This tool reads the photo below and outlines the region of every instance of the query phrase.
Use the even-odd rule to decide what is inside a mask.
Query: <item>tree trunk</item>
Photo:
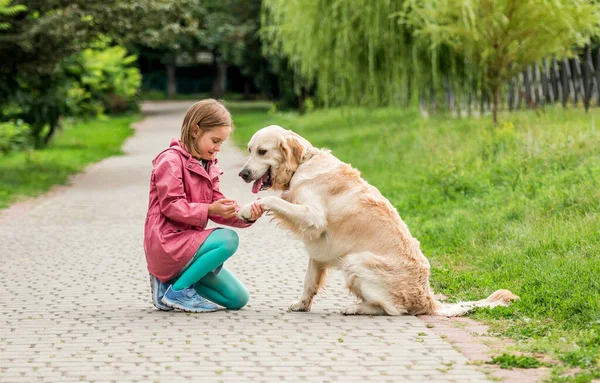
[[[250,100],[251,97],[250,92],[250,82],[247,78],[245,81],[244,88],[244,100]]]
[[[566,106],[570,92],[569,81],[569,68],[567,59],[564,59],[561,64],[561,69],[562,91],[562,97],[561,101],[563,107],[567,107]]]
[[[307,97],[307,89],[303,86],[302,85],[300,89],[300,93],[298,96],[298,109],[300,114],[304,114],[305,110],[304,109],[305,101]]]
[[[56,131],[60,128],[61,124],[61,116],[59,112],[54,108],[50,108],[50,110],[46,112],[49,116],[48,121],[49,129],[45,136],[41,137],[41,141],[38,148],[47,147]]]
[[[57,123],[50,123],[50,127],[49,130],[46,135],[43,139],[43,145],[44,147],[48,146],[49,143],[56,130]]]
[[[175,97],[177,94],[176,73],[176,68],[174,64],[170,64],[166,66],[167,70],[167,94],[169,98]]]
[[[217,75],[213,82],[212,93],[213,97],[218,98],[223,97],[226,91],[227,77],[227,66],[222,60],[219,54],[215,54],[215,62],[217,71]]]
[[[562,93],[563,91],[561,83],[561,79],[560,68],[558,63],[555,57],[553,57],[551,65],[552,67],[552,84],[554,95],[554,102],[560,102],[562,99]]]
[[[500,86],[496,85],[494,88],[493,95],[493,108],[492,106],[493,112],[493,121],[495,126],[499,125],[498,124],[498,120],[497,117],[498,113],[499,99]]]

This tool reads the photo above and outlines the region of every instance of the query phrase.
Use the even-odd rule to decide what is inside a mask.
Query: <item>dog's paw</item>
[[[358,315],[362,314],[361,310],[362,306],[358,304],[352,304],[342,309],[341,313],[344,315]]]
[[[288,311],[299,312],[306,312],[310,311],[310,305],[307,305],[304,301],[300,300],[299,300],[292,304],[288,307]]]
[[[237,214],[239,218],[243,220],[250,221],[251,219],[252,213],[251,211],[252,203],[248,204],[247,204],[241,208],[240,209]]]
[[[353,304],[346,307],[340,312],[344,315],[385,315],[386,313],[381,307],[375,306],[369,304],[363,303],[359,303],[357,304]]]

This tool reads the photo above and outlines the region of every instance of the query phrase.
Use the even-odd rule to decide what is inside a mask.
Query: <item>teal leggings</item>
[[[243,284],[237,279],[233,273],[223,267],[217,274],[212,272],[234,254],[237,249],[239,241],[238,235],[231,229],[217,229],[212,232],[198,250],[189,266],[177,277],[172,281],[174,290],[180,290],[193,286],[197,293],[213,302],[230,309],[239,309],[246,305],[249,299],[249,293]]]

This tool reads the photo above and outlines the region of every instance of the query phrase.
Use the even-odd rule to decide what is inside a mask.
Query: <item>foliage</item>
[[[589,0],[520,1],[516,0],[470,0],[458,2],[450,0],[413,0],[366,2],[355,0],[317,1],[308,6],[305,1],[264,0],[262,35],[269,53],[286,58],[307,84],[316,85],[318,98],[327,105],[357,105],[380,106],[404,104],[416,102],[417,94],[433,96],[437,101],[451,86],[460,101],[491,94],[495,97],[494,110],[496,116],[500,89],[502,84],[529,65],[551,55],[569,55],[576,48],[588,42],[599,30],[600,4]]]
[[[22,150],[28,147],[30,137],[29,126],[21,120],[13,121],[0,122],[0,154],[6,154],[12,151]]]
[[[410,31],[389,16],[403,10],[403,1],[365,2],[356,0],[348,1],[317,1],[308,7],[304,1],[265,0],[262,35],[268,52],[274,55],[282,55],[289,60],[291,66],[304,78],[306,86],[318,82],[317,93],[326,105],[352,104],[375,105],[395,104],[408,101],[410,78],[414,72],[413,68],[414,62],[411,54]]]
[[[136,95],[141,82],[141,76],[137,68],[130,66],[137,60],[136,56],[128,55],[126,50],[119,46],[108,47],[104,41],[93,48],[87,48],[79,54],[68,59],[65,68],[72,81],[69,88],[67,102],[70,115],[79,116],[94,116],[105,112],[114,113],[123,112],[134,108]]]
[[[448,81],[459,84],[470,75],[464,71],[464,59],[443,44],[434,48],[416,44],[412,24],[397,22],[398,15],[404,15],[408,4],[406,0],[398,1],[362,2],[357,0],[349,1],[317,1],[314,6],[308,6],[301,1],[265,0],[264,4],[262,36],[269,54],[285,58],[304,81],[302,85],[316,88],[317,104],[331,105],[363,105],[370,106],[403,105],[416,102],[418,92],[431,92],[444,87]]]
[[[0,31],[10,29],[10,22],[2,21],[1,20],[4,16],[13,17],[22,12],[26,10],[26,7],[22,5],[11,5],[13,0],[0,0],[0,27]]]
[[[242,74],[249,76],[253,74],[252,69],[261,58],[254,55],[260,54],[259,42],[255,35],[260,25],[260,18],[261,0],[231,0],[226,2],[217,0],[204,1],[205,7],[202,24],[205,29],[203,43],[206,49],[217,51],[229,65],[235,65],[241,69]]]
[[[481,84],[494,95],[494,121],[497,122],[497,109],[500,87],[516,74],[522,72],[526,67],[547,57],[554,56],[560,57],[572,55],[573,49],[584,46],[590,42],[590,38],[600,33],[600,4],[587,0],[557,0],[549,1],[527,0],[466,0],[459,3],[451,0],[410,0],[407,4],[407,11],[401,14],[400,23],[410,25],[414,31],[415,43],[426,48],[446,45],[464,58],[469,71],[481,79]]]
[[[71,106],[66,104],[65,99],[86,99],[85,89],[71,89],[71,79],[63,66],[74,55],[92,46],[100,36],[107,36],[119,43],[132,39],[141,39],[151,42],[159,38],[153,32],[169,28],[175,29],[180,23],[181,9],[192,1],[176,0],[108,0],[101,2],[82,0],[19,0],[18,3],[28,9],[11,20],[11,28],[0,34],[0,108],[18,110],[18,115],[30,128],[37,148],[46,145],[60,124],[61,117],[68,113]],[[114,103],[118,109],[124,104],[116,98]],[[108,106],[112,101],[103,100]],[[97,111],[96,106],[90,109]]]

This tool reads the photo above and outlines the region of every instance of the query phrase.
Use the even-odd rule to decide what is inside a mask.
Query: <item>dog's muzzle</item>
[[[247,183],[251,181],[250,177],[251,175],[251,171],[247,169],[242,169],[238,175],[240,177]]]

